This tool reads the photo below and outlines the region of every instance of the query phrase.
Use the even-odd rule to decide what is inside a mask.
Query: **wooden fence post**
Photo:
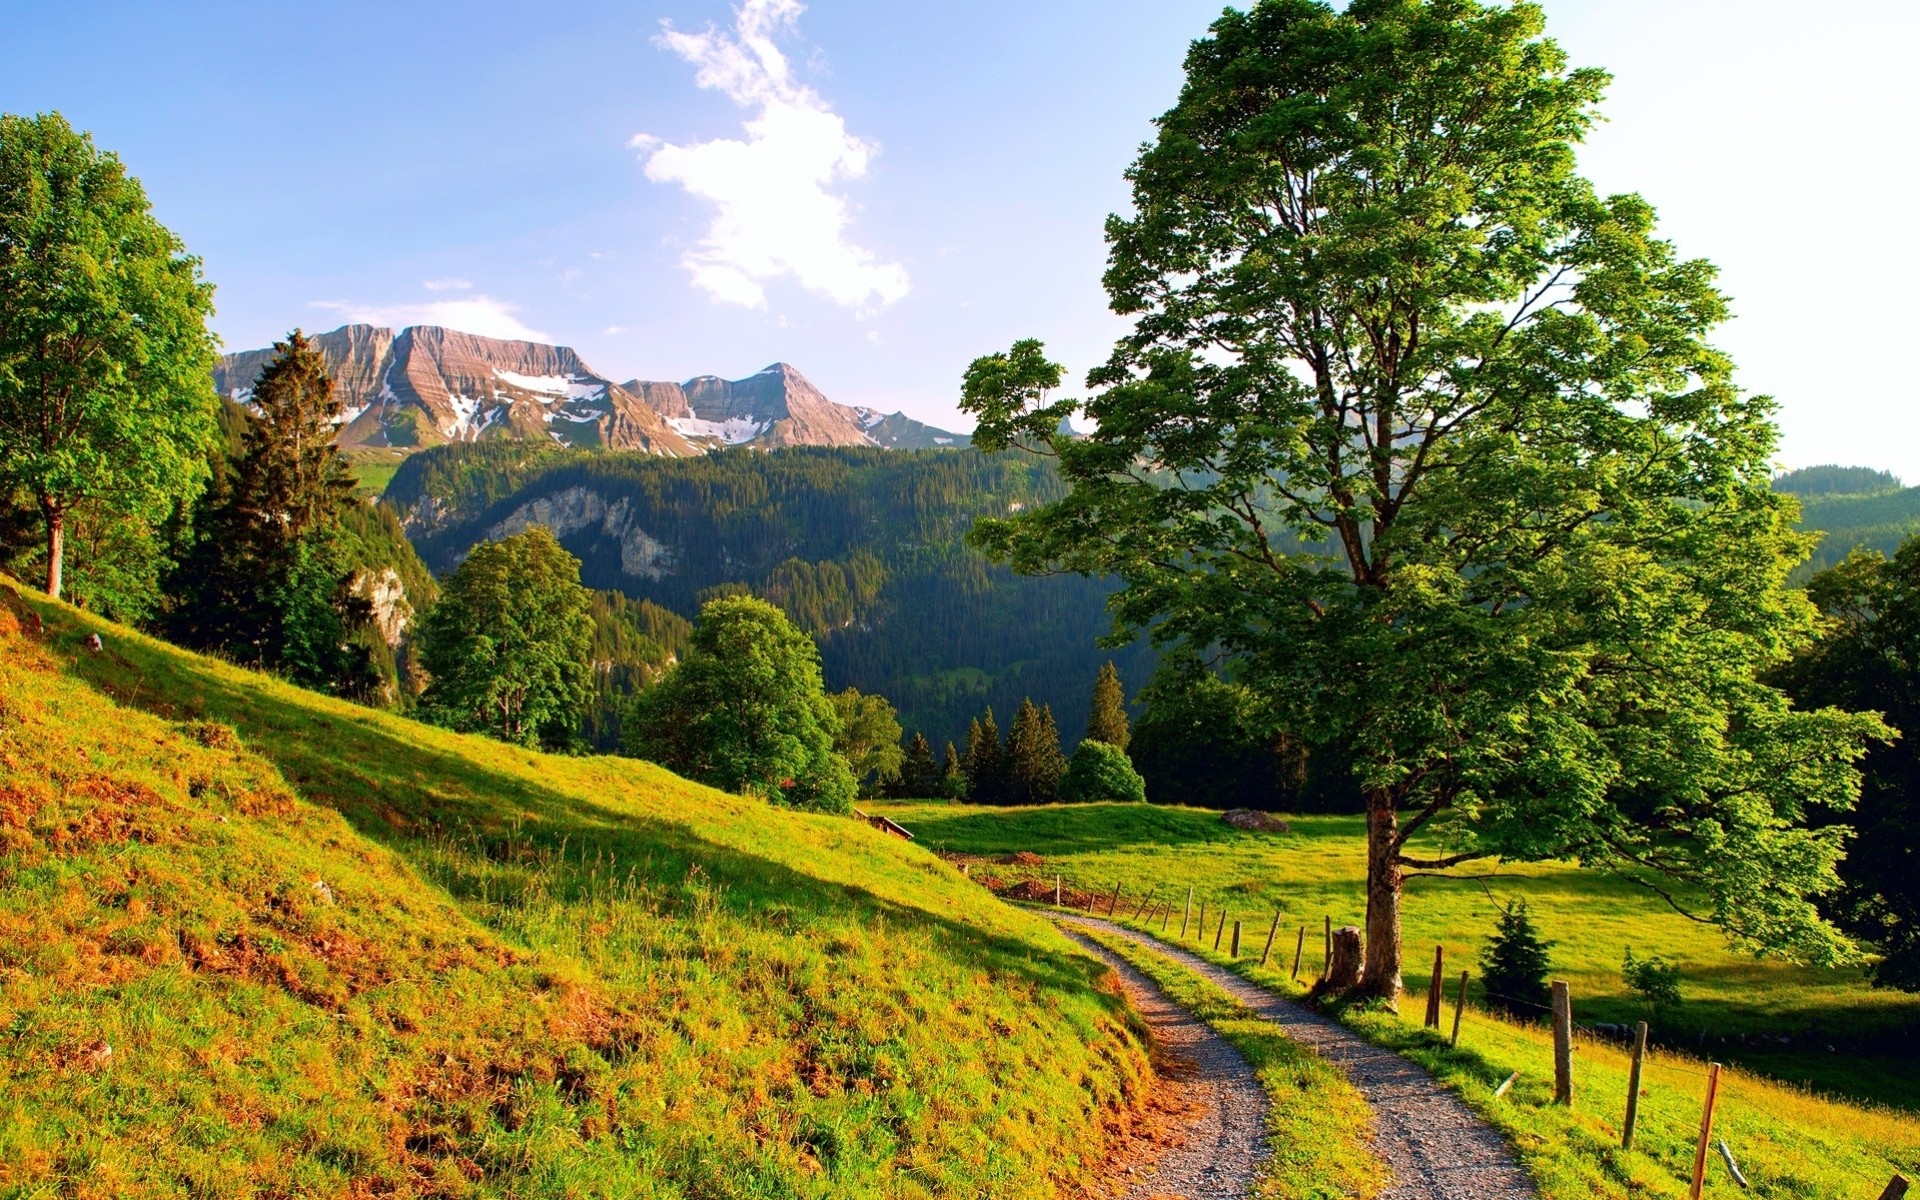
[[[1571,1068],[1571,1006],[1569,986],[1566,982],[1557,980],[1552,982],[1552,1018],[1555,1078],[1554,1103],[1571,1107],[1573,1100]]]
[[[1323,966],[1322,977],[1324,978],[1331,962],[1332,952],[1332,930],[1330,914],[1325,916],[1325,943],[1323,957]]]
[[[1294,957],[1291,976],[1294,981],[1298,979],[1304,947],[1304,940],[1306,933],[1306,926],[1301,925],[1296,947],[1296,953]]]
[[[1647,1021],[1639,1021],[1636,1027],[1630,1070],[1629,1085],[1623,1128],[1622,1150],[1631,1150],[1635,1133],[1643,1070],[1649,1027]]]
[[[1195,928],[1195,934],[1196,938],[1204,939],[1204,927],[1205,907],[1204,900],[1199,904]]]
[[[1183,912],[1183,921],[1179,936],[1181,940],[1185,939],[1193,906],[1194,888],[1190,886],[1187,895]]]
[[[1424,1027],[1438,1029],[1441,1024],[1442,996],[1444,989],[1444,949],[1442,945],[1436,945],[1433,967],[1427,999]]]
[[[1693,1167],[1690,1191],[1691,1200],[1700,1200],[1703,1191],[1705,1169],[1716,1102],[1721,1066],[1717,1063],[1709,1063],[1707,1089]]]
[[[1456,999],[1456,1006],[1449,1046],[1457,1046],[1461,1025],[1462,1016],[1467,995],[1469,972],[1463,970]]]
[[[1114,914],[1117,903],[1121,890],[1121,883],[1117,880],[1109,905],[1108,917],[1111,918]]]
[[[1148,892],[1136,912],[1134,920],[1138,921],[1145,912],[1147,904],[1152,901],[1157,891],[1157,883]]]
[[[1093,893],[1089,890],[1086,910],[1088,915],[1094,915],[1097,903],[1097,894]]]
[[[1273,943],[1277,932],[1277,928],[1281,913],[1277,910],[1267,939],[1260,962],[1262,968],[1267,967]]]
[[[1160,933],[1165,934],[1170,919],[1171,907],[1171,897],[1165,903],[1163,908]]]
[[[1217,952],[1220,948],[1222,937],[1224,933],[1226,920],[1228,915],[1227,909],[1222,908],[1219,921],[1216,930],[1216,934],[1213,943],[1213,949]]]
[[[1903,1200],[1910,1186],[1908,1178],[1896,1173],[1891,1180],[1881,1195],[1880,1200]]]
[[[1237,960],[1239,953],[1241,939],[1242,923],[1239,919],[1233,922],[1233,933],[1231,943],[1230,957]]]
[[[1061,907],[1062,891],[1061,875],[1056,874],[1056,885],[1054,891],[1054,903],[1056,907]]]

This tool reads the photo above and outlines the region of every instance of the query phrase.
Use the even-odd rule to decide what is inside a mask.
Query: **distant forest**
[[[452,569],[473,544],[523,523],[545,502],[543,522],[583,561],[582,582],[636,602],[624,606],[605,596],[598,607],[603,702],[636,684],[685,638],[672,613],[691,619],[708,597],[746,590],[776,603],[820,642],[829,686],[881,693],[896,705],[905,728],[963,744],[968,720],[990,704],[1004,723],[1025,697],[1052,706],[1062,731],[1072,740],[1086,723],[1091,688],[1100,664],[1114,660],[1131,695],[1152,675],[1152,653],[1141,644],[1108,651],[1095,644],[1111,628],[1105,605],[1113,583],[1070,576],[1026,578],[989,563],[963,541],[975,517],[1054,499],[1062,490],[1048,463],[1020,456],[988,456],[969,450],[914,451],[807,447],[676,460],[646,455],[536,449],[511,442],[441,447],[412,456],[396,474],[382,501],[403,520],[422,558],[438,574]],[[597,745],[617,735],[617,723],[604,706],[586,732]]]
[[[1772,482],[1775,490],[1796,495],[1802,506],[1801,527],[1823,533],[1808,562],[1797,569],[1792,579],[1802,583],[1814,573],[1839,562],[1855,549],[1876,550],[1890,557],[1902,542],[1920,530],[1920,488],[1907,488],[1894,474],[1869,468],[1820,465],[1783,473]]]

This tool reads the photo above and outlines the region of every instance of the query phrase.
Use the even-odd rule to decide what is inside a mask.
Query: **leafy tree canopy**
[[[422,661],[431,679],[422,697],[423,710],[433,719],[458,729],[484,731],[509,743],[563,745],[571,739],[589,693],[589,655],[593,630],[589,592],[579,583],[579,563],[540,525],[510,538],[480,544],[446,580],[440,598],[423,623]]]
[[[1558,857],[1625,872],[1746,945],[1827,964],[1853,952],[1810,899],[1833,888],[1842,833],[1806,827],[1808,813],[1849,808],[1873,718],[1794,708],[1759,676],[1811,633],[1811,607],[1781,584],[1807,543],[1792,531],[1792,501],[1769,488],[1773,405],[1733,387],[1729,360],[1707,340],[1728,309],[1708,263],[1678,257],[1638,195],[1599,196],[1574,170],[1574,149],[1594,119],[1606,75],[1568,66],[1535,4],[1444,0],[1264,0],[1221,17],[1187,55],[1185,88],[1132,168],[1133,215],[1109,219],[1108,295],[1133,326],[1089,380],[1091,398],[1054,399],[1062,373],[1031,340],[972,364],[963,391],[983,450],[1026,447],[1057,456],[1066,499],[976,527],[978,544],[1023,570],[1118,575],[1126,587],[1113,603],[1121,627],[1227,655],[1289,730],[1350,755],[1370,812],[1365,990],[1398,997],[1402,879],[1490,857]],[[1083,408],[1097,431],[1080,440],[1058,436],[1061,419]]]
[[[833,749],[841,721],[825,693],[817,648],[776,606],[753,597],[735,596],[710,600],[702,607],[686,659],[658,684],[639,694],[626,722],[628,751],[698,781],[727,791],[756,793],[778,803],[836,812],[849,810],[857,787],[848,762]]]
[[[839,720],[839,732],[835,735],[834,748],[849,764],[863,794],[875,795],[883,788],[900,780],[905,756],[901,744],[902,730],[893,707],[883,696],[861,693],[854,687],[829,696]],[[928,747],[926,761],[931,764],[931,751]],[[919,738],[918,747],[925,747],[924,738]]]
[[[121,523],[153,529],[198,493],[207,478],[205,451],[215,437],[218,403],[210,383],[216,345],[205,324],[214,291],[178,238],[152,217],[146,194],[117,159],[55,113],[36,116],[0,115],[0,508],[21,496],[39,512],[44,536],[46,590],[56,597],[62,593],[68,519],[78,511],[96,531]],[[125,616],[150,601],[160,562],[156,542],[136,536],[133,546],[120,537],[110,562],[147,582],[111,584],[115,595],[146,600],[121,605]]]
[[[1059,800],[1068,803],[1103,801],[1146,801],[1145,783],[1121,748],[1097,740],[1084,739],[1069,758],[1059,786]]]

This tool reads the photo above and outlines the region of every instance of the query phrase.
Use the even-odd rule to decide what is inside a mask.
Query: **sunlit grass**
[[[693,1197],[1053,1196],[1072,1193],[1097,1170],[1113,1118],[1143,1090],[1146,1053],[1104,974],[1044,921],[995,901],[925,852],[849,819],[791,813],[705,789],[633,760],[550,757],[340,703],[152,641],[0,583],[0,1195],[399,1195]],[[44,641],[17,631],[29,609],[48,622]]]
[[[1619,974],[1623,952],[1666,955],[1680,963],[1685,1002],[1660,1031],[1667,1042],[1827,1091],[1920,1108],[1920,1064],[1903,1048],[1920,1022],[1920,996],[1869,987],[1862,971],[1805,968],[1731,951],[1716,930],[1683,917],[1631,882],[1563,863],[1490,866],[1492,879],[1410,879],[1403,912],[1410,1009],[1421,1011],[1435,944],[1444,945],[1449,977],[1473,970],[1502,903],[1523,896],[1553,950],[1554,976],[1570,982],[1579,1021],[1629,1024],[1647,1015]],[[989,870],[1006,879],[1064,877],[1106,895],[1117,882],[1135,903],[1148,887],[1183,900],[1188,886],[1208,912],[1209,939],[1222,906],[1263,939],[1276,908],[1282,913],[1280,938],[1290,960],[1299,926],[1308,926],[1307,963],[1318,971],[1326,916],[1336,924],[1360,924],[1364,915],[1363,822],[1358,816],[1290,816],[1291,833],[1238,832],[1208,810],[1139,805],[1094,805],[1012,809],[917,803],[880,806],[935,849],[994,857],[1026,850],[1046,856],[1045,866],[995,865]]]

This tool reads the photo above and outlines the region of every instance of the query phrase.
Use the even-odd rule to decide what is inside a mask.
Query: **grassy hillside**
[[[1665,1040],[1778,1078],[1920,1110],[1913,1037],[1920,1024],[1920,996],[1870,988],[1859,970],[1829,971],[1798,967],[1731,952],[1715,929],[1687,920],[1630,882],[1560,863],[1501,865],[1485,880],[1411,879],[1404,911],[1408,981],[1419,1012],[1436,942],[1445,946],[1454,979],[1463,967],[1479,974],[1475,958],[1492,931],[1498,904],[1524,896],[1544,936],[1553,940],[1554,975],[1571,983],[1579,1021],[1629,1024],[1646,1014],[1619,974],[1623,952],[1666,955],[1680,963],[1684,1004],[1661,1031]],[[1341,816],[1292,817],[1290,834],[1258,834],[1233,830],[1212,811],[1141,805],[1100,805],[999,809],[933,804],[877,805],[936,849],[996,857],[1026,850],[1044,856],[1045,864],[980,867],[1006,879],[1040,877],[1050,889],[1056,871],[1104,894],[1118,882],[1131,897],[1154,884],[1183,898],[1189,885],[1206,909],[1209,944],[1221,906],[1245,923],[1258,951],[1277,907],[1284,911],[1275,956],[1291,958],[1299,926],[1308,925],[1306,967],[1319,970],[1324,917],[1358,925],[1364,916],[1364,818]]]
[[[849,820],[788,813],[695,786],[636,761],[556,758],[444,732],[314,695],[146,639],[0,583],[0,1109],[0,1194],[87,1196],[1056,1196],[1088,1181],[1146,1071],[1142,1045],[1093,965],[1042,921],[994,901],[926,853]]]

